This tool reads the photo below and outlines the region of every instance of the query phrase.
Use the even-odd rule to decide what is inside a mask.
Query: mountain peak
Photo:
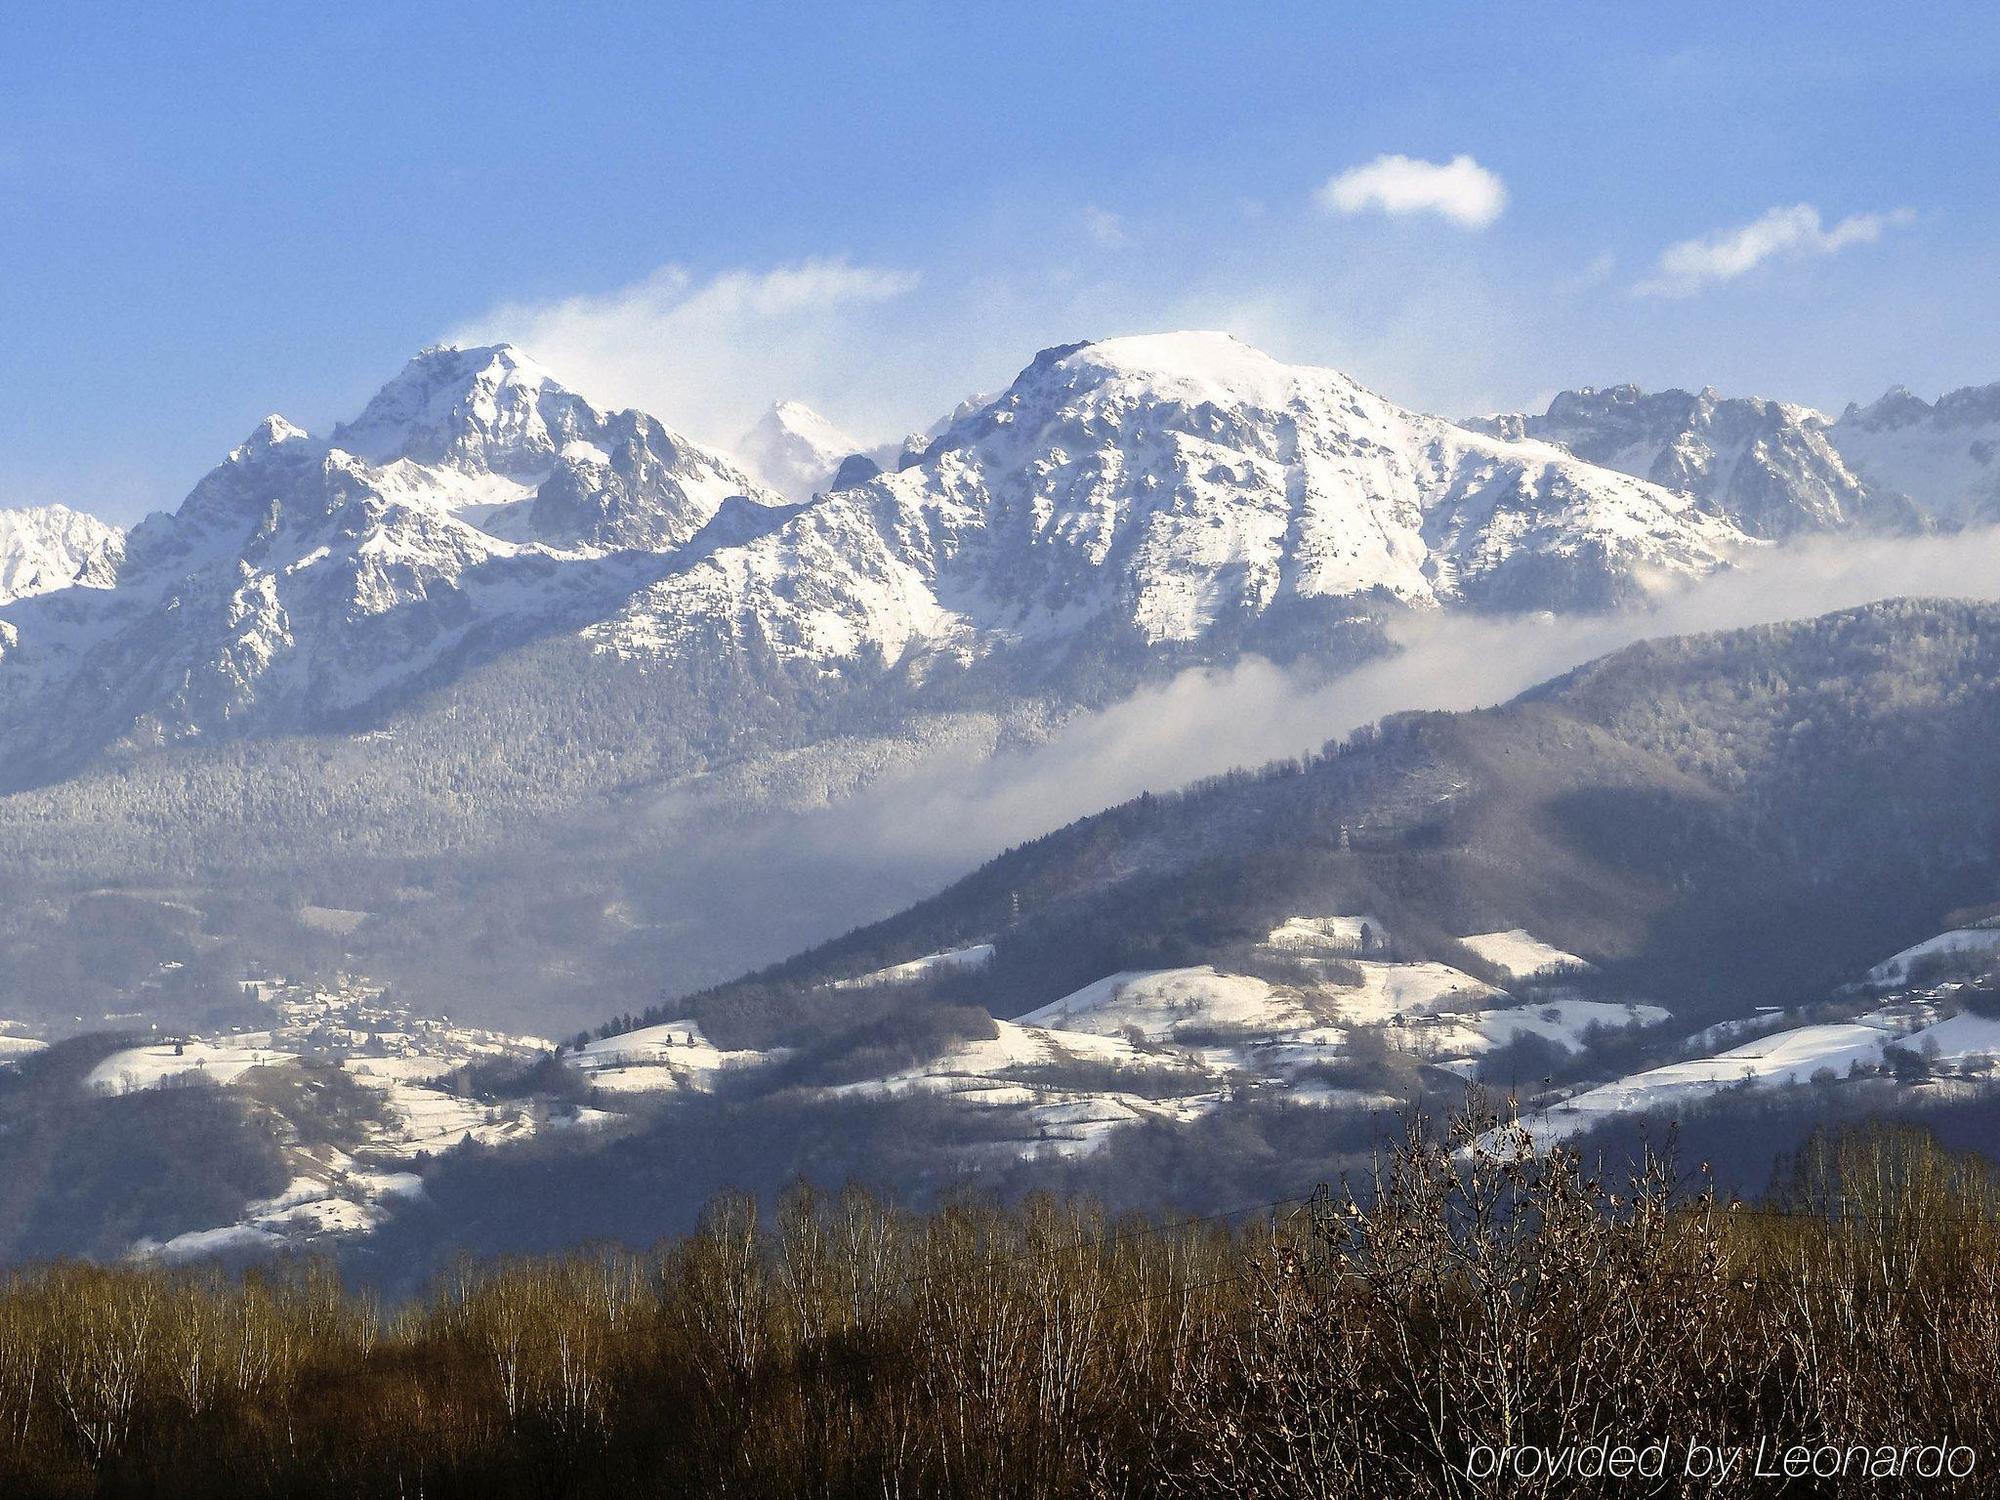
[[[1164,333],[1122,336],[1070,347],[1051,362],[1052,366],[1073,376],[1091,376],[1143,385],[1160,396],[1192,402],[1211,401],[1220,405],[1250,405],[1268,409],[1282,406],[1292,397],[1298,371],[1223,331],[1184,330]]]
[[[1871,428],[1895,428],[1925,420],[1933,414],[1933,405],[1917,395],[1904,383],[1893,384],[1880,398],[1864,407],[1849,406],[1841,421]]]
[[[1934,515],[1951,524],[1986,522],[2000,516],[2000,384],[1949,391],[1931,403],[1899,384],[1865,407],[1850,405],[1827,430],[1830,438],[1862,478],[1911,497]]]
[[[793,399],[776,401],[750,430],[737,441],[736,452],[763,481],[796,503],[827,487],[844,459],[859,450],[862,445],[813,408]]]
[[[843,453],[855,451],[854,440],[827,417],[805,403],[795,400],[782,400],[772,403],[751,432],[795,436],[825,448],[840,447]]]
[[[804,402],[783,398],[772,403],[763,420],[789,427],[833,426],[827,419]]]
[[[359,417],[334,429],[332,444],[370,463],[383,464],[403,459],[517,476],[546,470],[554,455],[594,422],[595,414],[583,399],[563,387],[547,370],[508,343],[471,347],[436,345],[423,349],[372,398]]]
[[[118,563],[123,554],[124,532],[86,513],[58,504],[0,511],[0,603],[73,586],[109,587],[115,580]]]
[[[284,444],[309,440],[308,433],[279,414],[273,413],[265,417],[229,455],[231,461],[242,462],[261,455]]]

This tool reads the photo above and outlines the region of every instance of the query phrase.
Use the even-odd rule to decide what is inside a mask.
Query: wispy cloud
[[[657,809],[673,855],[647,876],[647,899],[679,924],[673,961],[685,966],[699,956],[707,969],[674,972],[669,984],[691,987],[778,957],[917,900],[1002,849],[1149,790],[1164,791],[1227,769],[1305,753],[1387,713],[1413,709],[1464,709],[1493,704],[1592,658],[1645,638],[1764,624],[1897,596],[2000,597],[2000,529],[1943,536],[1886,539],[1828,538],[1751,554],[1744,566],[1655,597],[1647,606],[1613,614],[1493,618],[1455,613],[1405,616],[1395,628],[1396,652],[1330,681],[1251,657],[1227,669],[1197,668],[1101,711],[1076,715],[1035,746],[995,752],[992,721],[970,715],[927,732],[925,752],[887,768],[872,758],[856,786],[839,767],[818,766],[789,810],[708,812],[679,790]],[[828,805],[821,800],[834,785],[845,789]]]
[[[1086,233],[1095,244],[1107,249],[1124,247],[1128,242],[1129,237],[1121,215],[1092,205],[1085,210],[1084,221]]]
[[[829,841],[864,862],[873,857],[925,859],[938,868],[964,864],[1149,789],[1168,790],[1194,778],[1310,751],[1388,713],[1412,709],[1467,709],[1496,703],[1586,661],[1643,639],[1774,623],[1898,596],[2000,597],[2000,528],[1943,537],[1817,539],[1749,556],[1744,566],[1657,594],[1642,607],[1604,615],[1486,617],[1461,614],[1411,615],[1396,624],[1397,652],[1329,682],[1251,657],[1227,669],[1196,669],[1107,709],[1073,718],[1042,746],[988,757],[962,748],[944,752],[822,816]]]
[[[1397,154],[1386,154],[1334,176],[1318,189],[1315,199],[1324,211],[1345,215],[1376,212],[1397,216],[1425,213],[1437,214],[1467,230],[1483,229],[1499,218],[1507,202],[1506,188],[1500,177],[1463,153],[1441,164]]]
[[[703,279],[678,266],[667,266],[633,284],[602,294],[573,296],[549,302],[503,304],[453,332],[451,342],[513,341],[594,400],[640,407],[701,439],[727,442],[777,396],[811,392],[848,364],[856,346],[878,342],[883,329],[862,326],[859,320],[910,291],[918,281],[914,273],[832,259],[811,259],[773,269],[728,271]]]
[[[1653,296],[1686,296],[1714,284],[1735,279],[1774,259],[1799,260],[1829,256],[1849,247],[1877,242],[1887,228],[1911,223],[1915,212],[1905,207],[1882,213],[1856,213],[1826,227],[1818,208],[1804,203],[1772,208],[1751,223],[1671,245],[1660,255],[1654,276],[1634,287],[1637,294]]]

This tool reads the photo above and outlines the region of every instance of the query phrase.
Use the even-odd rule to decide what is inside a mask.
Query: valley
[[[43,1117],[164,1110],[193,1152],[239,1164],[203,1200],[114,1216],[88,1191],[63,1210],[77,1246],[163,1259],[326,1248],[413,1275],[454,1232],[467,1183],[690,1161],[713,1130],[762,1141],[753,1180],[845,1167],[919,1194],[1119,1171],[1132,1190],[1210,1201],[1172,1162],[1204,1138],[1330,1131],[1336,1154],[1479,1083],[1503,1091],[1549,1141],[1759,1088],[1979,1086],[1985,1024],[1918,971],[1982,957],[1985,929],[1939,919],[1992,898],[1991,609],[1923,601],[1625,649],[1487,711],[1395,715],[1303,753],[1144,795],[1051,831],[1026,802],[1011,826],[1043,834],[1002,852],[973,831],[864,852],[907,788],[973,787],[988,768],[1092,744],[1093,725],[1215,674],[1267,670],[1333,706],[1357,668],[1393,657],[1410,619],[1633,611],[1811,538],[1924,534],[1984,516],[1974,485],[1912,497],[1880,453],[1894,402],[1831,419],[1795,406],[1619,388],[1558,396],[1547,415],[1452,423],[1403,410],[1335,372],[1282,364],[1224,335],[1182,332],[1043,350],[1002,393],[963,402],[928,434],[862,454],[805,407],[781,405],[745,446],[772,480],[638,412],[602,412],[511,346],[427,350],[327,439],[271,418],[169,514],[117,535],[63,517],[15,524],[0,634],[0,726],[11,790],[0,798],[0,996],[11,1093]],[[1952,451],[1965,394],[1892,417],[1899,443]],[[706,1177],[694,1172],[617,1222],[621,1234],[682,1227]],[[17,1152],[22,1214],[58,1186],[48,1161]],[[1831,823],[1812,809],[1865,784],[1873,796]]]

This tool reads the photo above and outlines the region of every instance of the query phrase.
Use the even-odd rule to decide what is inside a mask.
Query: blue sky
[[[1402,401],[1448,413],[1538,403],[1566,384],[1703,384],[1835,406],[1903,381],[1922,392],[1999,379],[2000,13],[1985,7],[1215,4],[1079,2],[1050,6],[458,5],[13,7],[0,46],[0,504],[64,500],[122,519],[173,502],[268,410],[321,430],[352,411],[418,347],[443,338],[509,335],[599,400],[640,403],[699,437],[726,442],[775,397],[804,398],[864,438],[890,437],[1007,378],[1043,344],[1165,326],[1227,327],[1285,357],[1335,364]]]

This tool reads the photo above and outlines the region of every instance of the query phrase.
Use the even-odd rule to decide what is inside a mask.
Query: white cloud
[[[1831,255],[1850,246],[1877,242],[1885,229],[1910,223],[1915,213],[1906,207],[1883,213],[1857,213],[1825,228],[1819,210],[1810,204],[1774,207],[1751,223],[1671,245],[1660,255],[1655,275],[1635,288],[1641,295],[1686,296],[1710,284],[1734,279],[1775,258],[1798,260]]]
[[[1467,229],[1482,229],[1497,220],[1504,208],[1508,197],[1502,179],[1463,153],[1442,164],[1394,154],[1386,154],[1330,178],[1314,195],[1323,210],[1348,216],[1374,210],[1394,216],[1434,212]]]
[[[676,266],[665,267],[633,284],[607,293],[500,306],[450,334],[452,343],[513,341],[580,391],[607,405],[639,407],[699,439],[724,442],[745,428],[776,396],[816,396],[890,331],[867,321],[917,284],[915,274],[832,259],[812,259],[766,271],[731,270],[703,280]]]
[[[1111,211],[1093,206],[1085,210],[1084,221],[1087,234],[1094,243],[1105,248],[1119,248],[1128,243],[1128,235],[1121,216]]]

